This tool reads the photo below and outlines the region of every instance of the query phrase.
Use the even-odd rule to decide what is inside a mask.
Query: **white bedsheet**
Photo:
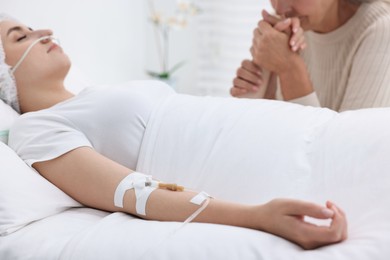
[[[254,230],[219,225],[191,223],[172,234],[181,224],[174,222],[145,221],[120,213],[111,214],[90,209],[72,209],[29,225],[23,229],[5,237],[0,237],[0,259],[222,259],[255,259],[276,260],[280,259],[319,260],[390,260],[390,159],[390,109],[363,110],[338,114],[329,110],[312,108],[272,101],[254,102],[239,100],[232,102],[226,99],[213,98],[179,97],[173,96],[156,111],[148,125],[137,170],[153,175],[159,179],[177,182],[193,189],[204,190],[216,197],[247,203],[262,203],[276,197],[298,198],[323,203],[329,198],[345,209],[349,222],[349,239],[342,243],[306,252],[294,244],[275,236]],[[180,123],[182,118],[186,118],[186,124]]]
[[[219,225],[192,223],[185,226],[174,234],[171,233],[182,223],[172,222],[162,222],[141,220],[122,213],[116,213],[108,214],[94,209],[71,209],[59,214],[29,225],[22,230],[5,237],[0,237],[0,259],[97,259],[186,259],[190,260],[207,259],[269,259],[275,260],[282,259],[303,260],[324,259],[355,260],[386,260],[390,254],[389,246],[390,241],[388,233],[389,225],[365,225],[361,228],[354,226],[350,239],[340,244],[325,247],[311,251],[306,251],[280,238],[262,232],[241,228]]]

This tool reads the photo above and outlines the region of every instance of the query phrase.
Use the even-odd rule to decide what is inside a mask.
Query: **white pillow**
[[[0,99],[0,237],[13,232],[32,222],[60,212],[72,207],[80,207],[81,205],[52,184],[23,162],[12,149],[7,146],[8,140],[8,133],[11,126],[20,115],[8,105]],[[78,68],[72,67],[65,82],[68,90],[76,94],[91,83],[89,81]]]
[[[0,236],[5,236],[22,228],[30,223],[58,213],[72,207],[81,207],[82,205],[77,202],[63,192],[44,178],[32,168],[27,165],[11,148],[6,145],[8,142],[8,133],[10,128],[19,115],[19,114],[0,99]],[[72,69],[69,76],[66,81],[67,89],[76,94],[86,87],[90,85],[89,81],[76,69]]]
[[[80,207],[81,205],[56,187],[40,175],[33,169],[26,165],[16,154],[13,150],[3,143],[0,142],[0,232],[0,236],[4,236],[13,232],[32,222],[63,211],[71,207]]]
[[[10,128],[14,121],[18,118],[19,114],[8,105],[6,104],[1,100],[0,101],[0,142],[7,143],[8,139],[8,132]]]

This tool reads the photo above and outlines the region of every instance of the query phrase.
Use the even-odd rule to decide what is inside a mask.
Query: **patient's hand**
[[[235,97],[256,98],[263,98],[266,91],[264,88],[268,88],[269,78],[269,72],[264,72],[251,60],[244,60],[236,72],[236,76],[233,81],[233,86],[230,90],[230,94]],[[277,30],[285,33],[290,36],[289,44],[291,51],[298,52],[306,48],[306,44],[304,36],[304,32],[300,25],[300,20],[297,18],[291,18],[287,20],[281,19],[273,16],[264,11],[262,13],[264,21],[270,24]],[[268,97],[271,98],[275,96],[275,93],[271,93],[267,90]],[[254,38],[258,32],[258,27],[254,31]],[[263,74],[268,73],[267,76]]]
[[[323,246],[340,242],[347,238],[347,223],[345,213],[339,208],[331,202],[327,202],[326,207],[315,204],[296,200],[284,199],[275,199],[264,205],[259,211],[262,211],[261,215],[266,216],[266,220],[262,219],[262,226],[261,230],[277,235],[297,244],[305,249],[314,249]],[[331,223],[330,226],[318,226],[304,221],[304,216],[307,216],[319,219],[331,219]]]

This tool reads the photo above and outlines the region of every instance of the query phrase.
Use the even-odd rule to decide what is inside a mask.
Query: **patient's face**
[[[41,78],[49,75],[53,73],[61,67],[67,67],[68,71],[70,64],[70,62],[66,54],[64,54],[61,48],[50,40],[44,40],[33,46],[27,56],[16,70],[14,74],[18,85],[18,79],[25,77],[29,78],[29,80],[33,80],[39,77]],[[41,37],[51,35],[53,31],[47,30],[37,30],[35,31],[28,27],[15,21],[9,21],[8,20],[0,22],[0,30],[1,38],[6,58],[6,63],[12,67],[15,66],[25,52],[34,41]]]
[[[331,27],[333,23],[337,22],[337,14],[339,2],[343,0],[271,0],[271,3],[277,14],[281,15],[285,15],[287,17],[300,17],[301,25],[304,30],[311,30],[321,32],[327,32],[327,28]]]

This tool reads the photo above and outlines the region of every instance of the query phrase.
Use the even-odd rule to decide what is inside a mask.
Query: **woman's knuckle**
[[[237,87],[239,85],[240,81],[238,78],[235,78],[233,81],[234,86]]]

